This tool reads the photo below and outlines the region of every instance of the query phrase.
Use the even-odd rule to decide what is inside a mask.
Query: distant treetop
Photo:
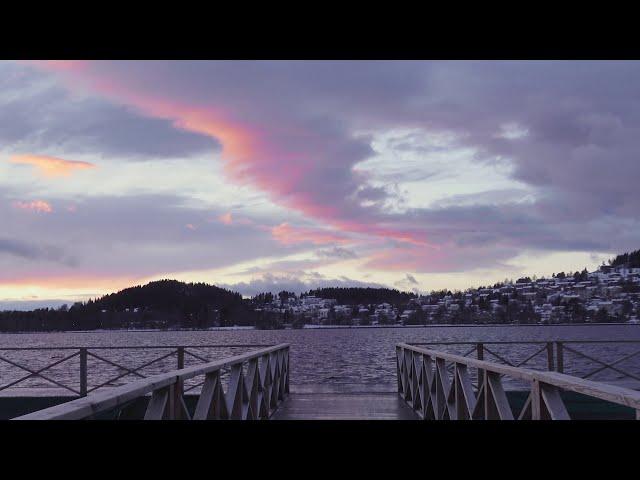
[[[381,288],[343,287],[334,287],[332,288],[322,288],[310,291],[304,295],[328,299],[334,299],[340,304],[349,304],[396,303],[405,303],[418,296],[414,293],[406,292],[402,292],[396,289]]]
[[[94,308],[116,311],[121,311],[127,308],[143,307],[165,311],[176,310],[187,313],[194,313],[207,306],[223,307],[242,304],[242,298],[240,294],[235,292],[204,283],[185,283],[175,280],[161,280],[148,283],[143,286],[135,286],[102,297],[91,302]]]
[[[636,250],[631,252],[618,255],[613,259],[609,260],[609,264],[615,267],[626,266],[630,268],[640,268],[640,250]]]

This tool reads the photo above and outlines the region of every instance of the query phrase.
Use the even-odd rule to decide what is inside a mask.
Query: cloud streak
[[[37,213],[44,213],[46,214],[53,213],[53,208],[50,203],[42,200],[33,200],[31,201],[16,201],[12,202],[12,206],[16,209],[21,210]]]
[[[10,238],[0,238],[0,254],[6,254],[34,261],[41,260],[57,262],[67,265],[74,265],[75,261],[71,256],[67,255],[65,251],[59,247],[47,245],[35,245],[32,243]]]
[[[253,296],[259,293],[266,292],[277,293],[282,290],[291,291],[298,294],[314,289],[329,287],[365,287],[380,288],[386,286],[379,283],[361,281],[345,277],[334,278],[321,275],[316,272],[311,272],[304,274],[265,274],[249,281],[223,285],[224,288],[228,288],[239,292],[245,296]]]
[[[349,240],[344,236],[324,230],[302,227],[296,227],[292,226],[287,223],[283,223],[271,228],[271,234],[275,240],[284,245],[290,245],[302,243],[307,243],[317,245],[340,243],[347,243]]]
[[[52,178],[69,176],[73,173],[79,170],[83,170],[95,168],[94,164],[88,162],[80,161],[67,160],[60,158],[42,155],[15,155],[9,160],[15,164],[23,164],[30,165],[36,168],[41,175]]]

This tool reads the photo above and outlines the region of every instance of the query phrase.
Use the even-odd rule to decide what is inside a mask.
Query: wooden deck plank
[[[397,393],[326,393],[300,394],[292,393],[273,416],[272,420],[415,420],[419,418],[406,406]]]

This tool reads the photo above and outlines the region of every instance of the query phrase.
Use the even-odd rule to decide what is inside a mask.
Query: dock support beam
[[[549,371],[553,371],[556,369],[555,366],[554,358],[553,343],[551,342],[547,342],[546,346],[547,354],[547,370]]]
[[[170,389],[169,407],[170,409],[170,419],[178,420],[183,418],[183,406],[184,402],[183,398],[184,392],[184,382],[180,378]],[[183,345],[177,348],[177,366],[178,370],[184,369],[184,362],[185,354]]]
[[[80,397],[87,397],[87,359],[88,357],[87,352],[87,348],[83,347],[80,350]]]
[[[561,342],[556,342],[556,357],[557,367],[556,371],[560,373],[564,373],[564,360],[563,343]]]
[[[478,390],[480,390],[481,386],[484,385],[484,373],[479,367],[477,370],[477,382]],[[477,359],[480,360],[484,360],[484,344],[482,343],[477,343],[476,347],[477,353]]]

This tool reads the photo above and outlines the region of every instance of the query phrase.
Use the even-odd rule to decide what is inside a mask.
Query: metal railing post
[[[555,369],[554,355],[553,348],[553,343],[551,342],[547,342],[546,346],[547,354],[547,369],[550,371],[554,371]]]
[[[88,356],[86,347],[82,347],[80,350],[80,396],[83,397],[87,396],[87,360]]]
[[[561,342],[556,342],[556,364],[557,366],[556,371],[560,373],[564,373],[564,354],[563,343]]]

